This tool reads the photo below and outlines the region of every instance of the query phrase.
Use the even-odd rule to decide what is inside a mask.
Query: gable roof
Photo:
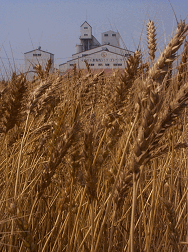
[[[81,52],[72,54],[72,56],[79,54],[82,54],[86,52],[88,53],[89,51],[94,50],[97,48],[100,49],[98,48],[108,47],[112,47],[117,48],[123,51],[134,53],[134,52],[127,49],[126,49],[112,45],[108,45],[104,44],[106,45],[101,45],[95,48],[91,49]]]
[[[82,58],[86,58],[87,57],[95,54],[100,52],[104,52],[104,51],[108,54],[118,55],[119,56],[124,57],[128,57],[122,54],[117,53],[109,51],[106,51],[102,49],[100,50],[99,50],[90,54],[84,55],[86,56],[82,56],[78,58],[72,59],[64,63],[59,65],[59,66],[62,65],[69,63],[72,61],[74,62],[74,61]]]
[[[86,20],[80,27],[81,27],[86,23],[92,28]]]
[[[33,52],[38,50],[39,51],[53,55],[55,54],[42,50],[37,48],[37,49],[32,50],[24,53],[25,54]]]

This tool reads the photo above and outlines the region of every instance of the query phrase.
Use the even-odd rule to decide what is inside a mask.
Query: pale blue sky
[[[101,42],[101,33],[108,30],[118,30],[127,48],[134,51],[139,42],[140,36],[143,28],[144,22],[147,22],[149,18],[154,20],[157,24],[158,30],[158,36],[161,49],[163,46],[164,39],[169,37],[172,33],[173,29],[176,25],[176,21],[171,7],[168,0],[101,0],[52,0],[0,0],[0,45],[1,49],[0,54],[1,59],[0,64],[3,73],[3,63],[8,70],[9,65],[7,57],[12,58],[12,54],[10,46],[11,45],[17,68],[23,68],[24,62],[24,53],[36,48],[41,45],[42,49],[55,54],[55,59],[56,67],[70,58],[75,51],[75,44],[79,42],[80,26],[86,19],[86,12],[88,22],[92,27],[93,35]],[[171,0],[171,3],[176,13],[178,20],[186,18],[188,11],[188,0]],[[144,26],[144,32],[142,38],[142,46],[144,46],[146,39],[146,31]],[[10,59],[12,67],[13,61]]]

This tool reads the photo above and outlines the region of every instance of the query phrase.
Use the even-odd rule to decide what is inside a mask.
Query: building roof
[[[96,40],[97,44],[98,42],[100,46],[101,44],[92,34],[92,39]]]
[[[42,50],[37,48],[37,49],[32,50],[24,53],[25,54],[30,53],[34,51],[38,51],[36,50],[46,53],[53,55],[55,54]]]
[[[72,56],[83,53],[88,52],[97,48],[108,46],[114,47],[128,52],[134,53],[134,52],[123,48],[112,45],[111,45],[106,44],[102,45],[98,47],[91,49],[81,52],[73,54],[72,55]]]
[[[119,32],[111,31],[113,30],[109,30],[102,33],[102,34],[110,32],[114,33],[118,33],[119,35]]]
[[[86,20],[80,27],[81,27],[86,23],[92,28]]]
[[[69,62],[77,60],[83,58],[84,58],[91,55],[101,52],[106,51],[104,52],[109,53],[117,55],[123,57],[125,57],[125,55],[119,54],[114,52],[102,50],[98,50],[100,51],[97,51],[93,53],[83,56],[73,59],[70,60],[64,63],[59,65],[59,66],[62,65],[67,64],[68,62],[71,63]],[[82,53],[84,53],[83,51]]]

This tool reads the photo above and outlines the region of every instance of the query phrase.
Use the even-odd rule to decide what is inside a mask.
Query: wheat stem
[[[100,141],[95,155],[93,161],[92,166],[94,166],[96,162],[98,154],[102,145],[104,139],[106,135],[108,129],[106,127],[104,131],[104,132]]]
[[[27,116],[25,127],[24,133],[23,135],[21,144],[19,157],[18,161],[18,165],[16,177],[15,188],[14,197],[15,201],[17,197],[18,186],[18,182],[20,182],[20,169],[22,156],[22,152],[24,143],[27,130],[28,123],[29,121],[29,117],[30,113],[28,113]]]
[[[91,205],[91,252],[93,252],[94,248],[94,199],[93,199],[90,205]]]
[[[55,229],[59,221],[61,214],[61,212],[59,212],[53,227],[52,230],[51,229],[49,236],[48,234],[48,238],[47,238],[45,243],[43,247],[41,252],[44,252],[51,237],[53,233],[53,232]]]
[[[132,205],[131,221],[130,234],[130,252],[134,252],[134,237],[135,221],[136,207],[137,191],[137,187],[138,181],[136,177],[136,173],[134,171],[133,173],[133,188]]]
[[[114,223],[116,215],[117,206],[118,205],[114,203],[114,206],[113,213],[111,226],[110,235],[108,248],[108,252],[111,252],[113,238],[114,228]]]
[[[101,225],[101,226],[97,239],[94,252],[97,252],[98,247],[100,238],[103,230],[104,225],[108,216],[111,206],[112,201],[117,184],[119,177],[120,173],[124,160],[125,155],[127,150],[129,141],[133,130],[136,124],[138,117],[139,113],[139,109],[137,106],[137,113],[134,120],[132,127],[128,135],[127,139],[122,156],[121,161],[119,165],[117,174],[115,180],[110,196],[107,206],[104,218],[103,217],[103,221]]]
[[[77,214],[74,224],[73,230],[72,231],[72,235],[70,240],[70,244],[72,244],[75,237],[75,235],[76,227],[77,227],[80,216],[82,206],[83,202],[86,192],[87,187],[85,185],[84,190],[81,196],[80,203]]]

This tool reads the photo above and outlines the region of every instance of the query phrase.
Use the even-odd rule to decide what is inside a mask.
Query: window
[[[111,64],[105,64],[105,66],[109,66]]]
[[[84,29],[88,29],[88,27],[84,27]]]
[[[94,66],[94,64],[89,64],[89,66]]]
[[[122,64],[118,64],[118,66],[122,66]]]
[[[117,66],[117,64],[113,64],[113,66]]]
[[[98,66],[102,66],[104,64],[99,63]]]
[[[83,57],[87,56],[87,54],[82,54],[82,58]]]
[[[74,66],[74,64],[70,64],[70,66]]]
[[[84,34],[84,36],[88,36],[88,34]]]
[[[109,34],[105,34],[103,35],[107,37],[108,35]]]
[[[125,54],[126,57],[131,56],[131,54]]]
[[[33,56],[41,56],[41,54],[33,54]]]
[[[112,34],[112,36],[116,37],[116,34]]]

